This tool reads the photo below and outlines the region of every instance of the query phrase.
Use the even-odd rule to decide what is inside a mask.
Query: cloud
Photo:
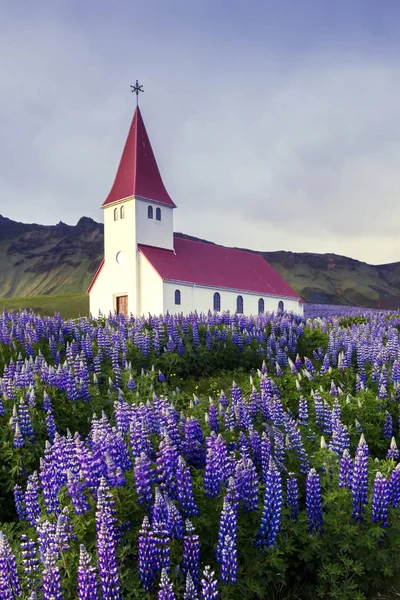
[[[335,40],[333,32],[323,38],[315,27],[314,46],[306,35],[293,41],[284,27],[284,12],[273,14],[275,21],[255,12],[246,16],[239,2],[233,2],[229,19],[224,18],[220,3],[214,3],[212,18],[205,8],[188,9],[188,3],[174,2],[174,10],[167,11],[160,2],[138,3],[134,11],[130,3],[121,2],[119,11],[110,12],[110,4],[99,1],[95,19],[90,0],[77,21],[76,3],[52,2],[51,9],[17,15],[10,12],[0,43],[2,60],[0,82],[0,213],[23,222],[74,223],[84,214],[101,220],[100,207],[112,183],[133,112],[134,99],[129,93],[129,84],[139,76],[146,90],[141,102],[143,116],[168,191],[177,204],[174,228],[221,243],[264,250],[289,250],[345,254],[374,263],[400,260],[400,243],[396,242],[400,211],[397,198],[400,185],[400,123],[397,104],[400,88],[398,49],[372,53],[362,51],[371,36],[361,31],[350,49],[346,40]],[[268,25],[271,36],[263,37]]]

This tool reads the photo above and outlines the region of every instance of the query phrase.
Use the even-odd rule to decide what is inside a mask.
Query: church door
[[[118,314],[122,313],[123,315],[127,317],[128,315],[128,296],[126,295],[124,296],[118,296],[116,299],[117,302],[116,306],[117,312]]]

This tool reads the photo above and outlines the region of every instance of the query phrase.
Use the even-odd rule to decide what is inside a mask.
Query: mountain
[[[83,216],[74,227],[61,222],[53,226],[18,223],[0,215],[0,297],[9,297],[54,294],[65,294],[85,292],[102,258],[103,252],[103,225]],[[350,305],[375,308],[400,308],[400,262],[382,265],[373,265],[335,254],[297,253],[285,251],[259,252],[307,302]],[[176,234],[181,237],[199,239],[183,234]]]

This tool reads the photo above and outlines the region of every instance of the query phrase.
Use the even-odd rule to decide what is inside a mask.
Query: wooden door
[[[122,313],[123,315],[127,317],[128,315],[128,296],[126,295],[124,296],[119,296],[116,298],[117,302],[116,306],[118,314]]]

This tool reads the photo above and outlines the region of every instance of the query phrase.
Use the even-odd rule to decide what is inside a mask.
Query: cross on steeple
[[[136,80],[136,82],[135,86],[131,85],[131,92],[135,92],[137,97],[137,107],[138,105],[138,96],[140,92],[144,92],[143,87],[143,85],[139,85],[138,80]]]

